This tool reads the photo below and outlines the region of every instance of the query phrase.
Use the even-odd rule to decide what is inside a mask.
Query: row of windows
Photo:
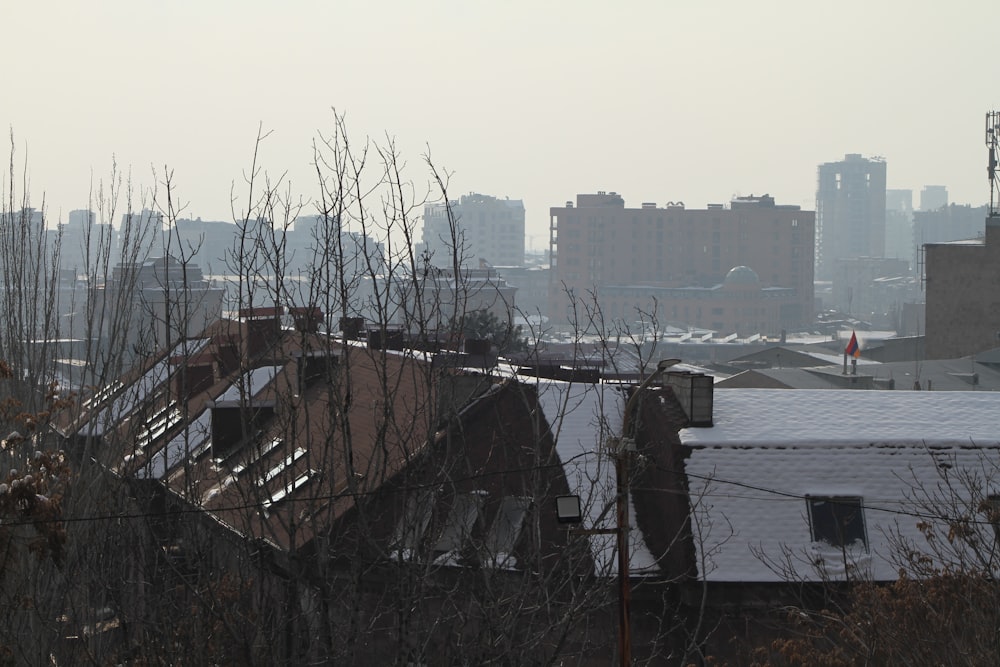
[[[606,227],[619,228],[630,222],[633,228],[641,225],[644,221],[647,226],[652,226],[655,221],[652,217],[631,216],[631,220],[621,219],[617,217],[605,218],[589,217],[585,219],[581,216],[557,216],[553,224],[564,228],[573,227],[587,227],[595,229],[602,229]],[[705,228],[707,221],[701,216],[692,215],[686,218],[678,219],[669,217],[665,220],[661,217],[655,220],[657,230],[676,228],[683,226]],[[791,228],[800,228],[800,221],[796,218],[788,219],[774,218],[770,220],[772,226],[786,224]],[[735,222],[741,227],[752,223],[750,218],[740,215]],[[711,220],[713,229],[722,229],[722,220],[716,217]],[[766,221],[758,218],[752,221],[754,225],[763,225]],[[733,224],[731,216],[726,224]]]

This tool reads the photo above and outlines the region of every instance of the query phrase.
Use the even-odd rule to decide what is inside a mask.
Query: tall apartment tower
[[[839,259],[864,257],[879,258],[884,257],[886,224],[886,163],[882,157],[865,158],[858,154],[847,154],[843,161],[819,165],[816,207],[816,244],[815,255],[817,280],[833,280],[835,273],[835,262]]]
[[[479,266],[481,260],[493,266],[523,266],[525,253],[525,210],[522,200],[501,199],[487,195],[472,193],[447,203],[435,203],[424,205],[423,248],[432,254],[432,263],[437,266],[451,267],[454,247],[448,214],[449,208],[461,234],[460,251],[462,264],[468,266]]]

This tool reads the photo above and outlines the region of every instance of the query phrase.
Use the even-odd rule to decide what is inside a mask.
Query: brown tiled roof
[[[190,365],[212,360],[218,369],[210,386],[186,398],[178,396],[179,383],[172,381],[185,366],[183,355],[176,348],[122,378],[122,388],[95,402],[67,430],[102,435],[100,447],[104,464],[126,478],[161,479],[172,493],[192,507],[202,508],[243,536],[265,539],[284,549],[303,545],[313,538],[313,526],[327,526],[405,467],[433,437],[435,424],[430,364],[411,355],[359,347],[317,334],[285,329],[264,344],[247,338],[261,333],[244,323],[224,320],[210,327],[200,339],[209,341],[187,360]],[[225,360],[224,344],[233,339],[241,344],[242,366]],[[210,419],[211,410],[231,410],[232,421]],[[93,428],[93,419],[113,417],[113,429]],[[204,436],[214,430],[215,441]],[[315,376],[303,384],[302,376]]]

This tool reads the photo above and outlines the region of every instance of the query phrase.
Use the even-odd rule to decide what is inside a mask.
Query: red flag
[[[848,344],[845,350],[845,354],[856,358],[860,357],[860,350],[856,334],[853,330],[852,335]]]

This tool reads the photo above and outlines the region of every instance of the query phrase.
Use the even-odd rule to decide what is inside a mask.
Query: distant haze
[[[855,153],[886,157],[889,188],[919,189],[926,184],[946,185],[951,202],[979,205],[988,200],[983,124],[985,111],[1000,106],[994,3],[889,1],[777,2],[536,2],[326,2],[101,0],[90,2],[21,2],[6,8],[0,50],[6,65],[0,119],[15,135],[17,179],[26,158],[34,206],[45,196],[49,217],[65,220],[69,210],[87,207],[91,184],[108,175],[113,158],[141,185],[152,185],[151,167],[170,168],[187,216],[231,221],[230,193],[245,194],[241,176],[249,168],[258,126],[272,133],[263,146],[261,163],[273,176],[287,171],[294,192],[314,196],[311,140],[332,127],[332,107],[344,113],[355,136],[395,137],[408,162],[408,176],[421,185],[427,178],[420,156],[429,148],[436,165],[452,172],[452,196],[474,191],[524,200],[529,247],[547,244],[548,210],[583,192],[618,191],[629,206],[680,200],[692,207],[729,202],[730,196],[769,193],[779,202],[814,208],[817,165]]]

